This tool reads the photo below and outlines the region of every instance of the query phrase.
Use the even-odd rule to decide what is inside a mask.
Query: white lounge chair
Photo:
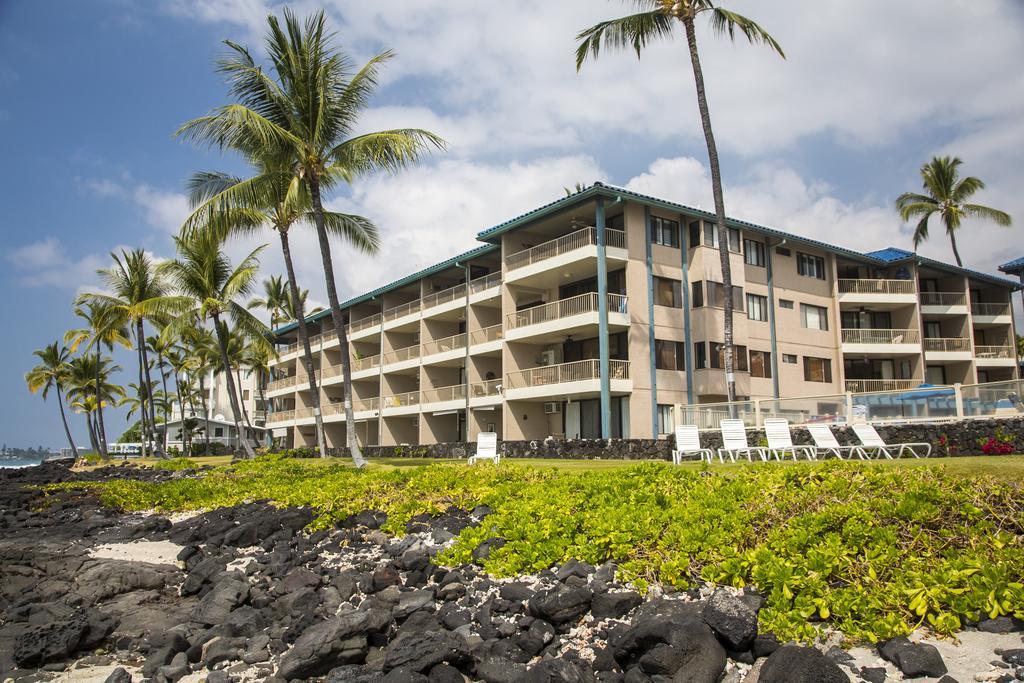
[[[736,419],[720,420],[720,429],[723,443],[723,447],[718,449],[719,458],[724,461],[723,456],[728,458],[734,463],[737,457],[746,456],[751,463],[755,454],[763,461],[767,460],[765,449],[760,447],[750,447],[747,442],[746,433],[746,428],[742,420]]]
[[[481,460],[489,460],[495,464],[500,463],[500,455],[497,448],[497,434],[493,432],[481,432],[478,436],[476,454],[472,456],[468,459],[468,464],[472,465]]]
[[[764,420],[764,426],[768,444],[767,452],[769,457],[774,457],[778,460],[784,459],[787,454],[791,454],[794,460],[798,460],[801,454],[809,460],[817,459],[814,447],[803,445],[798,446],[793,444],[788,421],[782,418],[769,418]]]
[[[858,424],[853,426],[854,433],[862,443],[862,449],[866,455],[873,453],[879,456],[883,456],[889,459],[893,459],[892,451],[898,448],[896,458],[902,457],[906,452],[917,458],[923,457],[917,450],[924,449],[924,457],[930,457],[932,447],[930,443],[916,442],[894,444],[890,445],[885,443],[872,425],[868,424]]]
[[[805,426],[812,437],[818,455],[833,455],[839,459],[844,459],[844,452],[850,460],[855,455],[864,460],[869,459],[861,446],[844,446],[839,443],[831,429],[827,424],[810,424]]]
[[[689,455],[696,454],[700,455],[701,459],[711,463],[713,460],[713,451],[708,448],[702,448],[700,444],[700,440],[698,428],[694,425],[680,425],[675,428],[675,439],[676,447],[672,452],[673,464],[679,465],[684,455]]]

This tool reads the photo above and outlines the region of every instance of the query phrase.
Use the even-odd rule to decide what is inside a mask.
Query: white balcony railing
[[[593,359],[548,366],[543,366],[507,373],[507,388],[515,389],[573,382],[587,380],[600,379],[600,360]],[[609,375],[611,379],[629,379],[629,361],[615,360],[609,360]]]
[[[411,314],[420,312],[422,309],[422,300],[417,300],[409,302],[387,309],[383,313],[383,320],[385,322],[401,318]]]
[[[378,313],[352,322],[348,325],[348,332],[350,335],[375,326],[381,324],[382,320],[382,315]]]
[[[501,284],[501,276],[500,272],[496,272],[471,280],[469,284],[470,294],[474,294],[491,288]]]
[[[462,349],[466,348],[467,336],[464,332],[453,336],[432,341],[422,344],[420,353],[421,357]]]
[[[966,304],[966,295],[962,292],[920,292],[920,304],[926,306],[962,306]]]
[[[1010,303],[986,303],[972,302],[971,307],[972,314],[979,316],[1010,316]]]
[[[946,352],[971,352],[971,340],[967,338],[925,338],[922,343],[925,351]]]
[[[424,390],[420,392],[420,400],[421,404],[436,403],[457,400],[465,400],[466,396],[465,385],[462,384],[448,386]]]
[[[914,280],[868,279],[839,279],[838,284],[838,292],[842,294],[846,293],[869,294],[914,294],[916,290]]]
[[[481,382],[474,383],[470,385],[470,396],[473,398],[481,398],[500,395],[500,388],[502,385],[502,380],[498,379],[494,379]]]
[[[518,311],[507,316],[508,329],[515,329],[541,323],[553,321],[585,313],[597,313],[599,306],[599,296],[595,293],[587,293],[530,308]],[[618,294],[608,294],[608,312],[626,313],[626,297]]]
[[[381,362],[381,357],[380,353],[375,355],[351,360],[351,368],[352,372],[357,372],[374,368],[379,367]]]
[[[420,392],[415,391],[383,397],[381,405],[385,408],[389,408],[411,406],[416,406],[420,404]]]
[[[513,270],[546,260],[585,247],[597,244],[597,229],[593,227],[587,227],[558,238],[510,255],[505,258],[505,265],[508,270]],[[614,247],[625,248],[625,232],[612,229],[605,229],[607,247]]]
[[[473,345],[486,343],[502,339],[503,335],[503,329],[501,324],[490,326],[491,327],[470,331],[470,344]]]
[[[975,347],[975,355],[977,359],[1010,359],[1014,358],[1014,351],[1013,347],[1008,345],[1003,346],[979,345]]]
[[[272,412],[267,415],[267,424],[273,424],[286,422],[295,419],[295,410],[282,410]]]
[[[849,379],[845,381],[845,390],[854,393],[896,391],[901,391],[913,389],[921,384],[921,380],[905,379]]]
[[[919,342],[920,338],[918,331],[911,329],[842,329],[842,342],[856,344],[915,344]]]
[[[420,357],[420,345],[416,344],[387,353],[383,355],[383,364],[387,365],[401,362]]]
[[[464,284],[460,284],[453,287],[434,293],[428,295],[422,298],[422,309],[424,310],[460,299],[464,299],[466,295],[466,288]]]
[[[266,391],[273,391],[295,386],[297,378],[297,376],[293,375],[269,382],[266,387]]]

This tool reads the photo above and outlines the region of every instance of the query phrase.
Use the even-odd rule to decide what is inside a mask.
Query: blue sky
[[[627,9],[629,4],[591,0],[527,1],[500,4],[455,0],[379,3],[338,0],[325,5],[340,42],[360,62],[385,47],[397,50],[364,127],[418,126],[433,129],[450,142],[448,151],[400,177],[371,177],[330,200],[338,208],[361,212],[378,222],[388,248],[374,260],[342,253],[339,282],[346,293],[359,292],[473,246],[475,232],[560,196],[563,185],[604,180],[686,203],[710,207],[709,184],[685,50],[680,43],[653,46],[639,62],[631,55],[608,55],[574,73],[574,32]],[[189,173],[203,169],[241,170],[236,161],[173,140],[177,125],[225,101],[225,90],[212,65],[227,37],[258,49],[266,15],[281,6],[259,0],[104,0],[53,3],[7,0],[0,6],[0,181],[5,200],[0,241],[2,309],[8,332],[0,341],[0,379],[13,388],[0,415],[0,440],[12,445],[63,445],[56,408],[25,392],[22,374],[34,363],[31,353],[75,324],[70,303],[77,292],[97,286],[94,271],[114,248],[141,246],[161,257],[172,254],[171,238],[187,207],[182,188]],[[956,154],[990,185],[979,200],[1024,216],[1024,173],[1018,161],[1024,141],[1023,11],[1015,0],[950,1],[937,13],[931,0],[820,1],[810,13],[802,0],[736,0],[727,6],[756,17],[784,44],[785,62],[765,50],[700,34],[714,121],[722,155],[729,214],[865,250],[891,245],[909,248],[909,233],[890,208],[896,194],[918,188],[917,168],[933,154]],[[973,225],[962,247],[967,264],[985,271],[1024,252],[1019,223],[1009,230]],[[299,276],[314,298],[323,301],[314,241],[298,239]],[[948,244],[936,235],[922,252],[949,261]],[[274,249],[267,249],[267,273],[282,270]],[[320,5],[302,2],[293,5],[300,14]]]

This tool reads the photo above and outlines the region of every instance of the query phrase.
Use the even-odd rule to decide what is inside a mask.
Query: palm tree
[[[148,357],[145,341],[145,321],[151,317],[144,309],[142,303],[165,296],[167,290],[165,281],[151,258],[141,248],[130,251],[122,250],[120,256],[112,253],[114,267],[98,270],[99,274],[112,294],[98,293],[86,293],[79,297],[78,303],[108,304],[134,333],[139,367],[138,385],[145,388],[144,399],[148,405],[148,414],[142,410],[143,442],[143,455],[146,455],[147,444],[151,443],[157,457],[162,457],[162,448],[153,437],[155,428],[155,409],[152,399],[153,384],[150,377]]]
[[[331,45],[333,35],[327,32],[323,10],[308,17],[304,27],[288,8],[284,9],[285,31],[274,16],[268,18],[267,48],[276,79],[255,62],[246,48],[227,42],[235,54],[220,62],[219,70],[227,76],[236,102],[183,125],[177,133],[189,139],[245,152],[263,147],[273,150],[276,158],[287,159],[287,164],[308,190],[321,254],[330,309],[341,352],[347,443],[353,462],[361,468],[365,463],[355,437],[349,348],[344,313],[337,293],[329,236],[331,231],[322,203],[322,191],[341,181],[350,183],[367,174],[382,171],[395,172],[416,162],[429,147],[444,148],[443,139],[422,129],[396,129],[351,136],[360,115],[376,88],[379,68],[394,56],[391,51],[381,52],[353,74],[351,59]]]
[[[167,425],[170,421],[170,413],[173,403],[170,398],[167,386],[167,380],[168,374],[166,360],[167,354],[173,350],[173,340],[170,336],[154,335],[146,339],[147,351],[155,355],[163,392],[162,412],[164,427],[163,447],[166,452],[169,435]]]
[[[782,49],[775,39],[753,20],[720,7],[712,0],[632,0],[645,11],[631,15],[602,22],[577,34],[576,64],[578,72],[589,55],[596,59],[602,47],[614,49],[633,48],[640,57],[643,48],[652,40],[671,36],[677,21],[682,24],[688,45],[702,127],[708,153],[712,182],[724,293],[724,361],[729,402],[735,401],[733,330],[733,303],[728,234],[725,222],[725,210],[718,153],[712,128],[703,74],[698,51],[695,22],[699,15],[707,14],[714,33],[734,38],[737,29],[753,44],[764,44],[784,58]]]
[[[248,304],[249,309],[260,308],[269,312],[271,328],[275,328],[287,321],[286,313],[287,303],[289,296],[288,288],[282,277],[278,275],[273,275],[262,282],[264,297],[253,298]]]
[[[944,225],[958,266],[963,266],[956,242],[956,233],[965,217],[989,220],[1004,228],[1013,224],[1010,215],[1002,211],[982,205],[966,203],[974,194],[985,187],[984,181],[972,176],[959,178],[959,167],[963,162],[960,158],[946,156],[933,158],[920,168],[925,194],[905,192],[896,199],[896,207],[905,222],[913,218],[919,218],[913,234],[914,251],[929,235],[929,218],[937,213]]]
[[[128,331],[119,315],[106,303],[91,302],[75,307],[75,313],[86,323],[85,327],[70,330],[64,334],[64,342],[70,344],[69,352],[74,353],[82,343],[86,344],[84,354],[94,348],[97,361],[95,366],[98,371],[100,367],[99,360],[102,348],[112,351],[115,344],[130,349],[132,345]],[[97,432],[99,453],[105,460],[108,456],[102,402],[97,407]]]
[[[195,414],[195,399],[197,395],[202,404],[203,427],[205,454],[210,455],[209,402],[205,382],[208,375],[221,365],[219,345],[211,332],[197,323],[180,331],[179,335],[185,345],[186,357],[185,366],[188,377],[185,394],[189,400],[191,411]],[[194,390],[198,383],[198,395]]]
[[[65,387],[68,378],[70,354],[67,348],[54,342],[32,353],[41,361],[24,376],[31,394],[41,390],[41,395],[44,401],[52,387],[55,391],[64,430],[74,457],[78,458],[78,450],[69,429],[63,404],[62,391]]]
[[[105,404],[118,405],[124,396],[124,389],[120,386],[109,382],[110,375],[122,369],[108,357],[88,354],[70,359],[67,380],[67,392],[69,403],[86,414],[91,444],[95,451],[105,459],[105,452],[100,446],[100,434],[97,416]]]
[[[160,265],[160,270],[174,285],[178,293],[155,298],[143,303],[142,309],[151,314],[174,316],[167,329],[169,334],[194,324],[193,321],[212,322],[219,348],[222,369],[224,373],[238,439],[247,457],[254,458],[255,454],[245,435],[239,398],[228,353],[229,332],[226,317],[230,319],[236,329],[249,336],[268,338],[270,330],[238,301],[251,295],[259,269],[258,253],[265,247],[256,248],[234,268],[222,250],[224,242],[223,235],[214,230],[195,230],[189,237],[175,236],[178,258]]]
[[[266,411],[266,400],[264,392],[265,386],[270,373],[270,364],[276,353],[272,346],[262,340],[253,340],[244,347],[241,359],[242,365],[255,375],[257,396],[257,406],[263,406],[258,410]],[[262,427],[266,424],[265,418]]]

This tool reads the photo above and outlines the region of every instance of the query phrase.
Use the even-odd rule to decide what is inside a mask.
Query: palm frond
[[[746,37],[751,44],[759,44],[766,45],[780,56],[785,59],[785,54],[778,42],[764,29],[756,22],[744,16],[720,7],[714,7],[711,11],[711,25],[713,30],[720,35],[728,35],[731,40],[735,40],[735,33],[737,29]]]
[[[639,58],[644,47],[653,40],[670,36],[673,28],[672,18],[660,10],[652,10],[601,22],[577,34],[576,39],[579,43],[576,52],[576,67],[579,72],[588,56],[597,59],[602,48],[615,49],[632,48]]]
[[[362,135],[341,142],[329,152],[328,157],[351,178],[377,171],[396,172],[414,164],[433,147],[444,151],[446,143],[442,138],[428,131],[420,129],[393,129]]]
[[[380,243],[380,237],[376,225],[366,218],[361,216],[334,212],[324,211],[323,215],[325,227],[328,233],[338,237],[355,247],[358,251],[368,254],[374,254],[379,251]],[[311,223],[315,220],[310,213],[308,219]]]
[[[1008,213],[986,206],[974,204],[964,204],[962,208],[965,214],[971,217],[978,218],[991,221],[1002,227],[1010,227],[1012,224],[1012,218]]]

